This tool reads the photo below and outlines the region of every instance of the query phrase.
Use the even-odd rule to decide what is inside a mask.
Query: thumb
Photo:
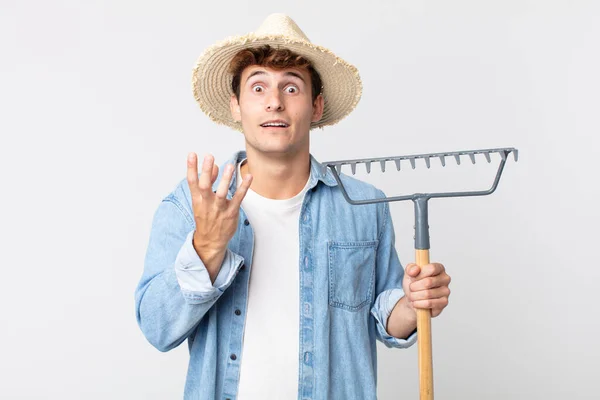
[[[413,263],[409,263],[411,264],[408,264],[405,270],[407,274],[411,277],[415,277],[418,276],[421,271],[421,268],[417,265]]]

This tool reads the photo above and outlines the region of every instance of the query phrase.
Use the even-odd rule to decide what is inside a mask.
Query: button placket
[[[301,217],[300,232],[300,250],[303,257],[300,267],[300,285],[301,297],[304,301],[300,318],[301,341],[300,344],[300,376],[299,378],[301,399],[309,399],[313,397],[314,379],[313,359],[314,343],[313,288],[313,267],[311,259],[312,255],[312,227],[310,223],[310,207],[308,206],[316,185],[311,192],[308,192],[304,200]]]
[[[226,368],[221,397],[219,399],[224,400],[228,399],[232,400],[236,398],[238,389],[240,365],[241,361],[243,344],[243,331],[245,319],[247,293],[248,289],[249,270],[251,266],[252,252],[252,245],[254,240],[252,226],[242,207],[240,207],[240,211],[236,235],[240,235],[240,239],[237,243],[238,247],[234,246],[231,250],[242,256],[243,259],[238,269],[239,276],[234,280],[228,292],[231,302],[226,305],[229,310],[234,314],[231,318],[231,332],[227,352],[221,356],[226,358]],[[244,244],[249,242],[250,246]]]

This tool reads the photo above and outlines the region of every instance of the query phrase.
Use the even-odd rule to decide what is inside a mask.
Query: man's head
[[[310,123],[319,121],[323,113],[324,100],[321,92],[322,86],[320,76],[309,60],[287,49],[277,49],[267,45],[256,48],[244,49],[234,56],[228,69],[232,77],[232,93],[230,107],[233,119],[241,123],[247,144],[262,152],[279,153],[302,151],[308,152]]]
[[[269,71],[296,70],[307,74],[312,104],[318,105],[319,100],[324,102],[322,116],[310,124],[310,129],[320,128],[335,124],[349,114],[359,102],[362,91],[362,84],[357,69],[325,47],[312,43],[300,28],[289,16],[282,14],[270,14],[254,32],[239,36],[231,36],[206,48],[197,60],[192,76],[192,84],[194,96],[200,107],[214,122],[228,126],[238,131],[243,131],[242,124],[234,118],[231,107],[231,95],[233,90],[235,101],[244,108],[243,84],[245,83],[243,75],[249,69],[259,65]],[[237,77],[232,84],[232,75]]]

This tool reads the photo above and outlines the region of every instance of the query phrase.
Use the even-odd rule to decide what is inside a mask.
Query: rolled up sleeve
[[[407,348],[413,345],[417,339],[417,334],[416,330],[407,338],[405,339],[393,337],[387,330],[387,322],[390,315],[397,302],[404,296],[404,290],[398,288],[387,290],[379,294],[371,310],[371,313],[375,319],[379,338],[388,348]]]
[[[182,294],[188,303],[199,303],[211,301],[217,298],[230,286],[238,271],[244,261],[243,257],[227,249],[225,255],[221,268],[213,284],[207,269],[194,248],[192,240],[195,231],[193,229],[187,236],[177,256],[175,263],[175,272]]]

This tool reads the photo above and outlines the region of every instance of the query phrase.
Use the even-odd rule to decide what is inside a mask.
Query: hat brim
[[[320,75],[323,86],[324,108],[323,116],[319,121],[311,123],[311,129],[335,124],[348,115],[357,106],[362,94],[362,84],[357,68],[334,54],[328,49],[302,40],[292,39],[282,36],[258,36],[250,34],[243,36],[233,36],[215,44],[204,51],[199,57],[193,70],[192,81],[194,96],[200,107],[214,122],[228,126],[242,132],[242,126],[232,118],[230,108],[230,98],[232,94],[231,83],[232,77],[228,70],[229,65],[235,54],[244,49],[258,47],[264,45],[286,48],[308,59]]]

